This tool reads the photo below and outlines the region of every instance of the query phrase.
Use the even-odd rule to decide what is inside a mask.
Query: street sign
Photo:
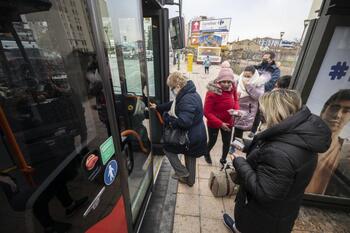
[[[118,169],[118,166],[116,160],[111,160],[107,165],[105,168],[104,175],[104,182],[107,186],[112,184],[116,177]]]
[[[115,152],[113,140],[113,139],[111,135],[100,147],[100,152],[102,160],[103,165],[105,165],[108,161],[113,155]]]
[[[220,19],[206,20],[200,21],[200,32],[228,32],[230,29],[231,19],[229,18],[224,18]]]

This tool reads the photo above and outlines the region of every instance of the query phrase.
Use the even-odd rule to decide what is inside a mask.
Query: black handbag
[[[173,128],[170,126],[166,126],[164,127],[163,138],[163,142],[166,144],[174,146],[185,146],[187,149],[189,145],[189,143],[188,130],[186,130],[179,128]]]

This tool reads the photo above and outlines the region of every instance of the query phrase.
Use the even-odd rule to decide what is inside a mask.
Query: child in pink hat
[[[205,160],[210,164],[212,163],[210,155],[210,150],[212,149],[216,142],[219,131],[221,132],[222,139],[223,143],[222,154],[220,162],[223,166],[226,162],[226,158],[229,150],[231,137],[231,131],[234,125],[234,120],[231,114],[233,110],[238,110],[239,106],[236,87],[234,80],[234,74],[230,66],[229,62],[226,61],[221,64],[221,68],[216,79],[215,79],[214,83],[208,85],[208,91],[206,95],[204,106],[204,114],[207,119],[207,124],[209,137],[208,148],[208,152],[205,157]]]

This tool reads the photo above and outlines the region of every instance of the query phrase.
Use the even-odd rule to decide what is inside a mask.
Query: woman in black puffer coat
[[[259,101],[261,111],[264,118],[266,129],[255,136],[251,145],[246,151],[248,156],[238,150],[232,156],[234,166],[237,172],[240,189],[237,195],[234,214],[235,220],[231,219],[229,215],[224,214],[224,222],[233,232],[252,233],[284,233],[291,232],[299,211],[305,188],[309,183],[317,164],[317,154],[327,151],[331,142],[331,132],[327,125],[317,116],[312,114],[306,106],[302,106],[299,94],[292,90],[280,89],[264,94]]]

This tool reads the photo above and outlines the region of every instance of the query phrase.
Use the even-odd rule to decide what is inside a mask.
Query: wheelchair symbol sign
[[[116,177],[118,169],[118,166],[116,160],[111,160],[107,165],[104,172],[104,182],[107,186],[112,184],[114,181]]]

